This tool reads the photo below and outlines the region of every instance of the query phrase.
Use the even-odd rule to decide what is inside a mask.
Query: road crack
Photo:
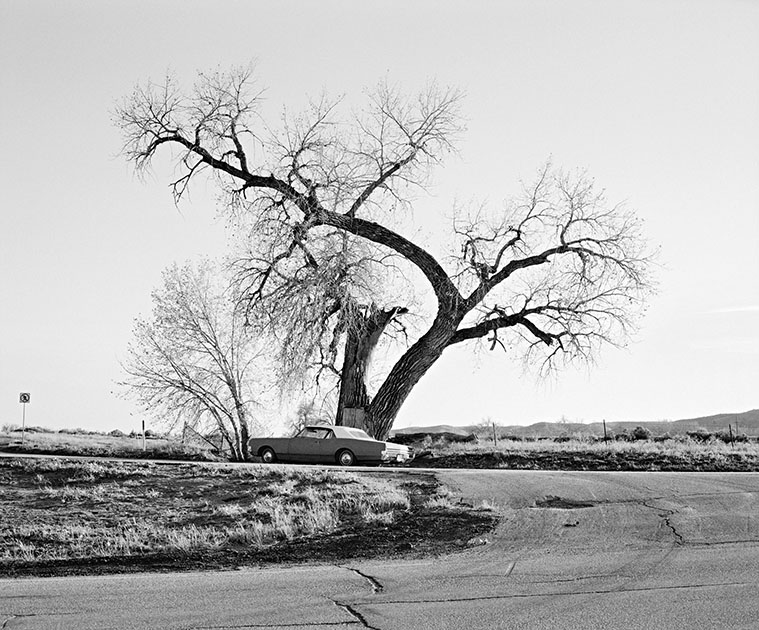
[[[359,623],[361,626],[370,630],[381,630],[370,624],[360,611],[357,610],[352,604],[345,602],[335,600],[331,600],[335,605],[346,612],[356,620],[350,623]],[[370,585],[373,594],[378,594],[384,591],[384,585],[379,582],[376,578],[356,568],[342,565],[336,565],[340,568],[351,572],[360,577]]]
[[[641,501],[640,505],[649,509],[655,510],[660,513],[658,515],[662,520],[662,525],[670,530],[675,540],[675,545],[680,546],[684,545],[685,543],[684,537],[680,534],[675,526],[672,522],[672,516],[676,514],[678,511],[651,505],[645,501]]]
[[[661,515],[664,519],[665,526],[669,528],[674,536],[676,544],[680,546],[684,544],[684,539],[682,535],[678,532],[676,528],[672,523],[670,518],[676,511],[672,511],[672,512],[666,515]]]
[[[361,626],[370,630],[382,630],[374,626],[370,625],[366,618],[355,608],[350,604],[333,600],[332,600],[335,605],[345,611],[353,617]]]
[[[370,583],[374,594],[381,593],[384,589],[384,587],[377,579],[370,575],[365,573],[358,569],[353,567],[344,566],[340,566],[340,568],[350,571],[354,573]]]

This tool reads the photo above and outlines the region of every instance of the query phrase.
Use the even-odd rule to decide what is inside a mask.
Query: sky
[[[450,348],[411,393],[394,426],[461,425],[490,420],[507,425],[549,421],[670,420],[759,408],[759,2],[747,0],[630,0],[366,1],[201,2],[194,0],[0,0],[0,424],[25,424],[106,431],[138,429],[145,414],[115,394],[134,319],[150,312],[150,296],[166,266],[202,255],[221,256],[229,246],[210,185],[196,187],[190,201],[175,207],[168,186],[173,171],[160,160],[150,176],[139,179],[120,154],[121,138],[111,119],[115,104],[139,83],[171,74],[191,85],[196,72],[254,63],[271,116],[286,107],[295,111],[323,92],[355,99],[385,76],[412,92],[433,81],[463,89],[467,127],[458,156],[446,160],[415,212],[446,214],[457,200],[482,200],[496,207],[550,157],[557,167],[586,169],[612,201],[623,201],[643,219],[648,240],[660,248],[659,289],[635,338],[625,349],[606,348],[592,367],[566,370],[548,382],[523,373],[519,362],[501,352],[475,354],[465,348]],[[32,394],[26,409],[19,402],[20,391]]]

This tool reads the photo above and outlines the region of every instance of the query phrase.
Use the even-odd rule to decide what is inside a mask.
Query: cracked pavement
[[[458,629],[499,628],[539,629],[608,628],[755,628],[759,614],[759,474],[604,473],[502,471],[437,471],[443,481],[465,500],[495,504],[502,518],[497,530],[479,545],[446,557],[412,561],[383,561],[202,573],[124,575],[103,577],[0,580],[0,617],[3,629],[56,629],[159,628],[163,629],[284,628]]]

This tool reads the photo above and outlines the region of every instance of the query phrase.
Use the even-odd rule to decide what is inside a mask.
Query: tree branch
[[[375,222],[331,212],[320,211],[313,221],[318,223],[335,227],[378,244],[389,248],[401,255],[418,268],[428,280],[438,300],[440,307],[450,309],[458,312],[463,299],[457,288],[439,262],[424,249],[410,241],[396,232]]]

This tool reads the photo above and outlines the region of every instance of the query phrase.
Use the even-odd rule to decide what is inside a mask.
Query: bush
[[[119,437],[125,437],[125,433],[118,429],[117,429],[110,431],[108,434],[109,436],[121,438]]]
[[[636,426],[632,431],[630,435],[632,440],[636,441],[641,440],[650,440],[652,436],[651,430],[641,426]]]
[[[692,431],[687,431],[686,433],[689,438],[695,441],[702,442],[704,443],[709,441],[715,436],[712,433],[703,429],[699,429]]]
[[[732,433],[728,430],[721,430],[714,434],[715,438],[729,445],[732,442],[736,442],[743,443],[748,442],[748,436],[744,434],[736,434]]]

